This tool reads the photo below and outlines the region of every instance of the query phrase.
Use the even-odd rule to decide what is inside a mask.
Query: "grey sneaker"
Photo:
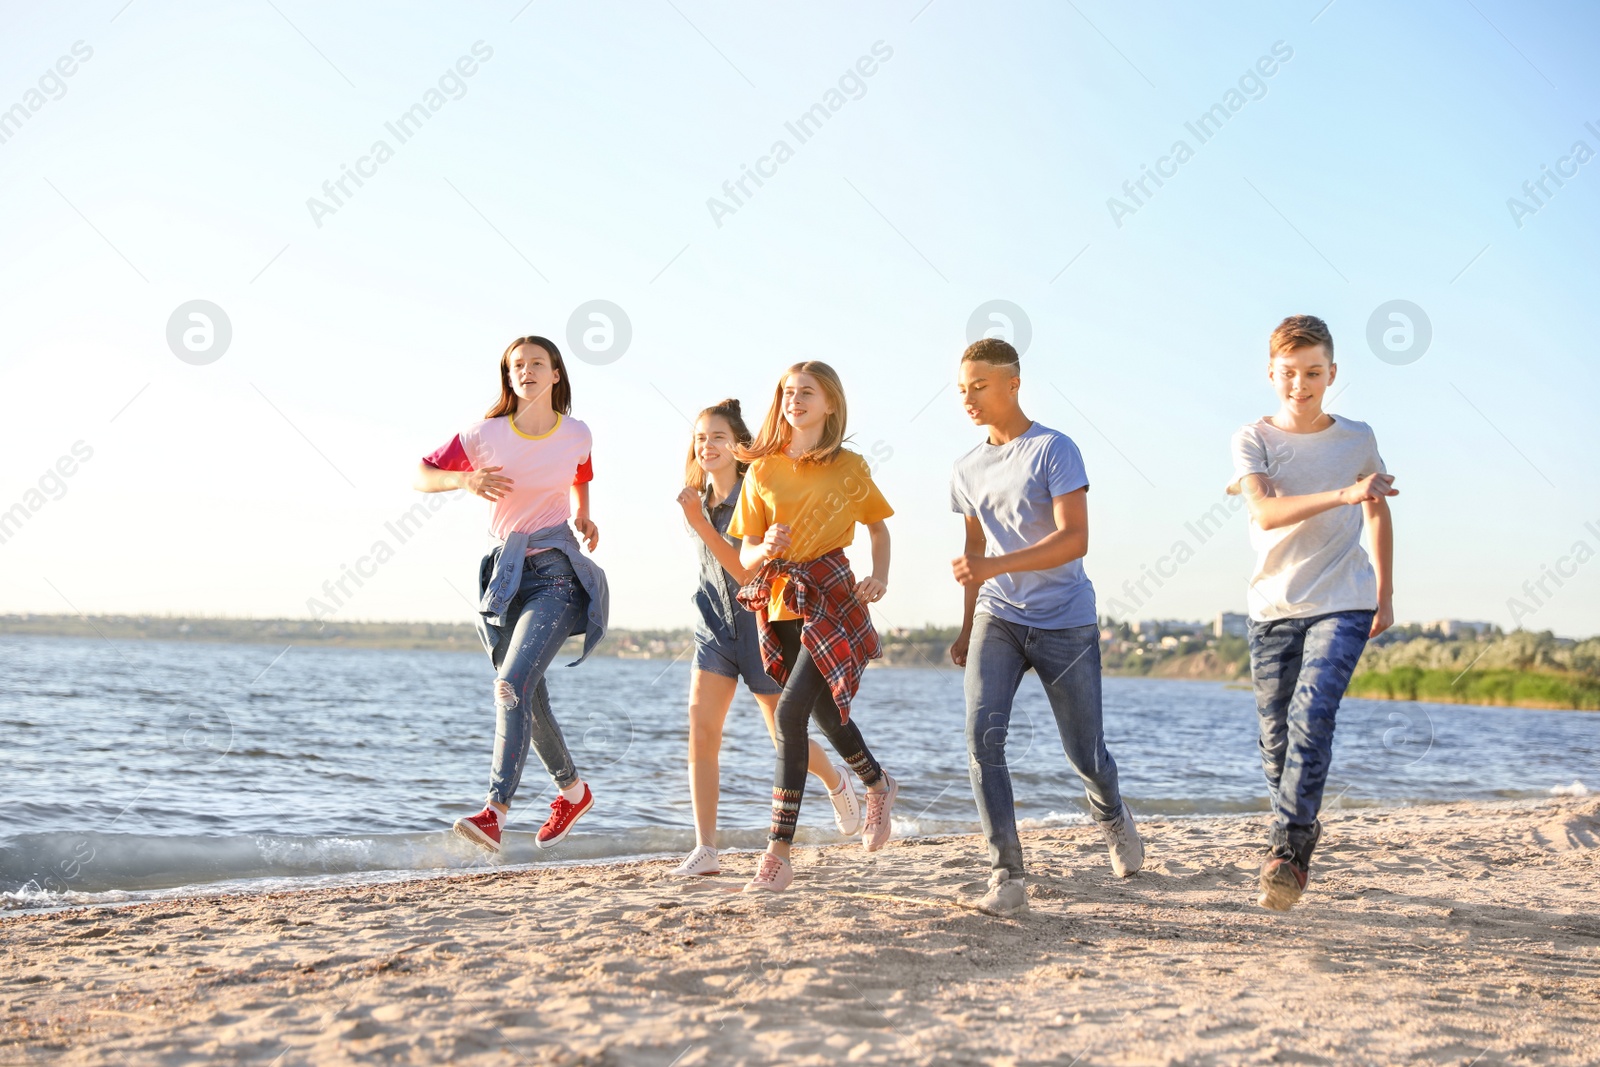
[[[1027,912],[1029,908],[1026,896],[1024,879],[1011,877],[1009,871],[1002,868],[991,872],[988,891],[977,904],[978,910],[1000,917],[1013,917]]]
[[[1112,868],[1118,877],[1128,877],[1141,869],[1144,856],[1144,847],[1137,830],[1131,810],[1124,801],[1119,815],[1111,820],[1097,823],[1107,842]]]

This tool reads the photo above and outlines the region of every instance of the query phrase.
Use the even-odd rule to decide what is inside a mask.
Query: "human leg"
[[[1042,682],[1056,722],[1065,757],[1083,782],[1095,821],[1105,822],[1117,818],[1123,808],[1116,765],[1104,743],[1101,670],[1097,625],[1088,625],[1055,630],[1029,628],[1025,646],[1026,655]]]
[[[801,643],[801,621],[776,622],[789,675],[774,713],[778,757],[775,769],[772,828],[769,837],[769,851],[787,858],[798,816],[809,756],[808,720],[815,718],[838,752],[871,793],[883,793],[889,787],[881,768],[867,749],[856,723],[843,721],[825,679]]]
[[[1132,813],[1120,793],[1117,767],[1104,742],[1099,626],[1090,624],[1054,630],[1030,628],[1026,648],[1029,660],[1039,674],[1050,703],[1067,760],[1083,782],[1093,818],[1106,841],[1113,871],[1120,877],[1128,877],[1143,867],[1144,849]]]
[[[1288,740],[1278,795],[1277,814],[1272,841],[1274,853],[1291,855],[1303,867],[1308,867],[1318,830],[1317,821],[1330,764],[1337,710],[1365,646],[1373,611],[1344,611],[1316,617],[1304,630],[1300,671],[1288,707]]]
[[[992,870],[1005,870],[1012,879],[1021,880],[1025,874],[1015,817],[1014,797],[1005,751],[1014,696],[1028,665],[1022,645],[1027,629],[983,612],[974,618],[963,682],[967,708],[966,729],[970,779],[983,831],[988,843]]]
[[[821,780],[831,793],[836,790],[844,779],[838,768],[831,764],[823,747],[813,738],[808,738],[807,771]],[[776,749],[777,743],[776,712],[779,694],[752,693],[761,711],[770,736]]]
[[[1288,708],[1300,674],[1304,634],[1301,620],[1284,619],[1263,621],[1250,620],[1248,631],[1252,683],[1258,714],[1258,748],[1263,770],[1269,789],[1269,803],[1276,819],[1280,786],[1288,744]]]
[[[489,801],[508,807],[519,783],[530,745],[559,789],[568,790],[581,781],[550,707],[544,677],[561,646],[587,610],[587,598],[565,556],[554,550],[529,558],[522,585],[523,604],[495,682],[497,732]]]
[[[725,718],[736,690],[737,680],[697,668],[692,672],[689,705],[689,731],[688,764],[691,798],[695,822],[697,845],[715,848],[720,779],[720,749]]]

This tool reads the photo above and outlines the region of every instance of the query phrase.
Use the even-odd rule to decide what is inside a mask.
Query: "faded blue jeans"
[[[1109,821],[1119,816],[1122,804],[1116,765],[1104,744],[1098,626],[1090,625],[1053,630],[1030,627],[981,613],[974,619],[964,677],[969,774],[994,869],[1006,869],[1014,879],[1025,875],[1016,823],[1013,790],[1005,753],[1014,696],[1027,669],[1034,668],[1042,682],[1056,722],[1067,761],[1083,781],[1095,821]]]
[[[1370,610],[1349,610],[1302,618],[1250,621],[1248,634],[1253,685],[1259,717],[1259,747],[1274,819],[1268,842],[1273,855],[1292,858],[1307,867],[1316,838],[1315,827],[1329,770],[1337,709],[1367,641],[1374,613]]]
[[[508,806],[518,787],[531,745],[559,789],[573,785],[580,779],[562,733],[551,711],[544,676],[566,639],[575,632],[582,633],[589,599],[565,553],[551,549],[526,558],[517,595],[521,611],[495,654],[497,673],[495,688],[497,725],[488,799]]]

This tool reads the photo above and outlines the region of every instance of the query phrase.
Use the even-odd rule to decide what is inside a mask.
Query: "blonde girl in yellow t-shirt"
[[[689,777],[697,846],[672,873],[678,876],[716,875],[721,872],[716,836],[720,782],[719,759],[724,723],[741,677],[760,708],[773,741],[777,745],[775,713],[782,687],[768,675],[760,651],[757,619],[736,601],[741,588],[755,573],[741,565],[737,541],[725,535],[740,496],[746,465],[736,458],[736,449],[753,441],[737,399],[729,398],[699,412],[686,462],[685,483],[677,498],[691,531],[696,534],[701,578],[694,600],[698,614],[689,698]],[[819,743],[809,742],[808,768],[827,788],[840,834],[853,837],[861,832],[862,817],[858,798],[843,767],[834,767]]]
[[[785,890],[793,878],[789,858],[807,771],[809,718],[815,721],[866,788],[863,848],[874,852],[887,842],[898,785],[873,757],[848,712],[867,661],[882,654],[867,606],[885,596],[890,560],[890,540],[885,520],[894,512],[875,485],[864,457],[844,447],[847,404],[838,374],[825,363],[809,360],[790,367],[778,384],[771,407],[755,440],[737,453],[749,465],[728,533],[743,539],[739,561],[754,574],[738,597],[755,614],[760,631],[762,658],[769,674],[784,686],[775,713],[778,745],[769,846],[746,890]],[[842,550],[852,542],[857,522],[868,527],[873,573],[857,582]]]

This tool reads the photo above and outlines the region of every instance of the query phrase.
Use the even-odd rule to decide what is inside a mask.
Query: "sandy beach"
[[[1146,870],[1125,882],[1110,874],[1098,835],[1086,826],[1027,832],[1033,911],[1013,921],[974,911],[987,869],[977,837],[896,840],[874,857],[844,845],[800,853],[795,888],[779,897],[737,895],[754,855],[729,855],[722,876],[685,883],[667,877],[668,861],[477,874],[376,886],[190,900],[7,918],[0,923],[0,1064],[377,1063],[697,1065],[758,1063],[1067,1064],[1592,1064],[1600,1061],[1600,918],[1595,914],[1600,798],[1332,811],[1308,898],[1287,916],[1252,905],[1262,817],[1148,820]]]

